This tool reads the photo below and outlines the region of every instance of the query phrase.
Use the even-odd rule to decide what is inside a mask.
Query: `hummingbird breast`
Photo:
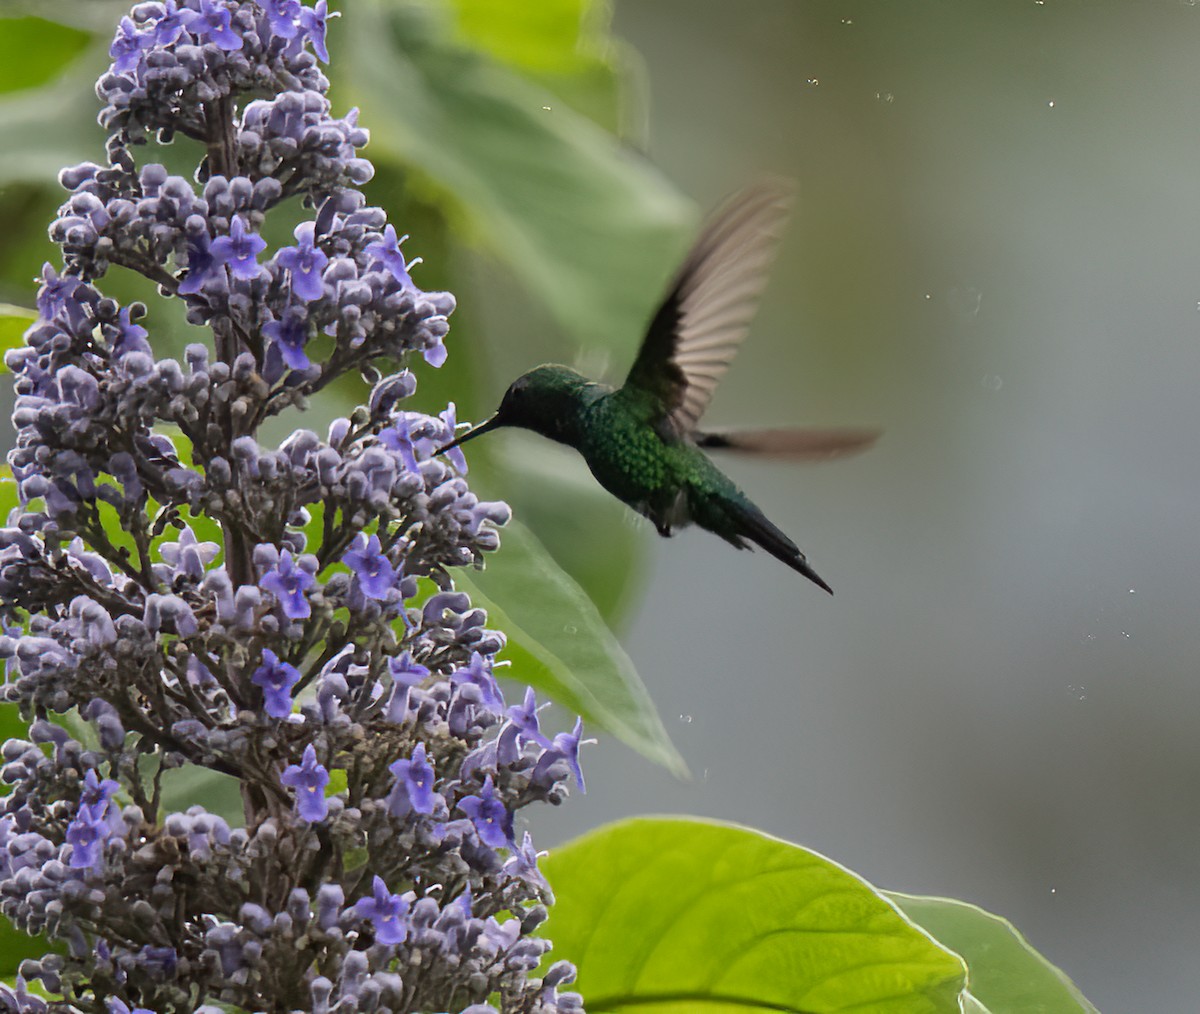
[[[617,391],[596,400],[589,408],[587,424],[579,448],[594,476],[604,488],[635,510],[651,519],[661,531],[690,523],[689,488],[693,472],[709,463],[700,450],[690,443],[664,441],[657,430]]]

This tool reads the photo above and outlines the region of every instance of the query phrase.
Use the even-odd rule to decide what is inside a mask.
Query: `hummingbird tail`
[[[728,450],[755,456],[802,462],[824,461],[858,453],[870,447],[880,436],[880,430],[855,428],[823,429],[771,428],[773,429],[714,431],[694,434],[697,445],[707,450]]]
[[[736,535],[726,539],[741,548],[747,548],[743,539],[749,539],[776,558],[804,576],[831,595],[833,590],[808,563],[804,554],[789,537],[770,521],[754,504],[746,500],[741,502],[727,501],[725,505],[730,519],[736,526]]]

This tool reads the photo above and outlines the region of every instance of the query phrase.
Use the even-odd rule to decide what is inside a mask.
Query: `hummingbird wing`
[[[809,429],[774,428],[758,430],[738,430],[695,433],[696,445],[706,449],[730,450],[755,456],[802,462],[825,461],[858,453],[870,447],[882,433],[879,429],[851,428]]]
[[[746,335],[768,274],[792,202],[793,188],[787,180],[767,179],[736,194],[713,218],[698,237],[652,321],[625,385],[650,395],[662,409],[658,422],[680,439],[693,434],[719,382]]]

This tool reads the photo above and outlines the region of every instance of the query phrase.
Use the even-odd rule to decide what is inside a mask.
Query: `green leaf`
[[[576,452],[528,434],[497,434],[469,449],[473,488],[491,491],[512,505],[515,514],[536,536],[553,558],[587,593],[609,626],[615,627],[635,599],[644,575],[643,554],[648,527],[638,525],[631,510],[601,487]],[[477,487],[476,475],[483,475]]]
[[[887,896],[913,920],[944,945],[960,954],[967,961],[971,995],[986,1009],[995,1012],[1020,1012],[1024,1014],[1097,1014],[1096,1008],[1088,1002],[1066,975],[1034,950],[1012,924],[971,904],[957,900],[887,892]]]
[[[460,568],[453,572],[456,585],[470,594],[473,602],[487,610],[490,624],[506,632],[508,643],[501,655],[512,661],[511,678],[545,692],[554,700],[580,715],[585,722],[612,734],[652,760],[683,777],[687,767],[672,743],[634,666],[583,590],[556,564],[530,531],[513,521],[502,532],[502,548],[484,571],[467,574]]]
[[[540,0],[535,4],[516,5],[498,0],[447,0],[453,13],[457,37],[551,91],[555,96],[606,129],[616,131],[624,118],[622,104],[628,93],[629,64],[637,59],[630,49],[610,33],[611,5],[601,0]]]
[[[591,1014],[714,1012],[782,1011],[797,1014],[959,1012],[967,971],[960,957],[942,948],[865,881],[830,860],[799,846],[741,827],[693,819],[637,818],[610,825],[552,852],[542,865],[557,899],[543,933],[554,942],[554,956],[577,964],[579,989]]]
[[[17,483],[13,476],[11,468],[7,463],[1,463],[0,468],[0,518],[6,518],[10,510],[18,505],[19,499]]]
[[[9,93],[0,98],[0,134],[6,141],[0,148],[0,185],[17,180],[50,183],[57,179],[59,171],[65,166],[96,159],[103,151],[103,133],[96,122],[98,102],[86,98],[94,93],[98,54],[95,59],[79,59],[65,75],[42,87]]]
[[[7,979],[16,975],[22,961],[27,958],[40,958],[56,948],[42,937],[32,937],[16,928],[7,918],[0,916],[0,976]]]
[[[186,765],[163,772],[163,783],[162,808],[164,813],[182,812],[194,805],[201,805],[208,811],[222,817],[233,827],[244,825],[245,817],[239,780],[229,775],[194,765]]]
[[[0,741],[12,738],[27,738],[27,724],[20,718],[18,706],[14,704],[2,704],[0,708]],[[11,786],[0,784],[0,796],[11,790]]]
[[[475,47],[484,50],[499,59],[525,71],[573,70],[601,58],[603,42],[588,36],[584,29],[594,25],[597,5],[589,0],[539,0],[538,4],[516,5],[495,0],[450,0],[459,34]]]
[[[4,353],[22,346],[24,333],[37,318],[37,311],[5,303],[0,303],[0,372],[7,372],[7,367],[4,363]]]
[[[4,17],[0,22],[0,93],[35,87],[50,80],[86,46],[90,38],[89,33],[34,17]]]
[[[341,64],[340,94],[362,108],[362,120],[372,126],[371,158],[416,168],[428,185],[456,200],[461,216],[581,343],[631,356],[682,243],[692,210],[652,167],[582,115],[556,104],[553,95],[503,66],[453,42],[449,26],[438,22],[431,7],[390,7],[377,0],[361,0],[339,25],[330,45],[355,56]]]

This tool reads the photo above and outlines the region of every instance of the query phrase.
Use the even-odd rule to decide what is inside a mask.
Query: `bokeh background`
[[[1009,917],[1105,1011],[1192,1011],[1200,1007],[1200,899],[1198,535],[1200,384],[1200,8],[1181,3],[708,3],[656,0],[617,4],[615,28],[646,60],[650,158],[704,207],[765,169],[798,178],[800,205],[754,331],[710,410],[718,423],[881,424],[885,438],[862,459],[802,469],[730,462],[732,474],[803,547],[837,592],[830,601],[763,554],[741,556],[701,533],[652,544],[649,580],[624,640],[697,777],[683,786],[607,741],[589,756],[589,794],[546,822],[561,836],[627,812],[687,811],[737,820],[821,850],[883,886],[966,898]]]
[[[915,0],[902,4],[817,0],[663,0],[393,3],[352,0],[331,31],[335,107],[361,106],[378,169],[374,196],[409,233],[424,287],[452,286],[461,300],[444,373],[421,375],[428,406],[456,398],[461,419],[482,419],[517,372],[550,358],[617,379],[702,209],[767,171],[798,180],[799,204],[752,335],[709,410],[713,424],[880,425],[886,435],[867,456],[809,468],[728,461],[729,470],[837,589],[831,600],[765,554],[740,554],[704,532],[664,540],[592,491],[585,468],[560,448],[519,433],[475,445],[472,478],[480,493],[504,496],[590,594],[622,638],[694,775],[683,783],[606,736],[585,755],[589,793],[534,819],[543,848],[625,814],[690,813],[735,820],[820,850],[884,888],[964,898],[1008,917],[1104,1011],[1195,1011],[1200,1005],[1200,829],[1198,460],[1200,345],[1200,8],[1177,0]],[[29,304],[62,163],[102,157],[89,90],[122,5],[90,3],[1,4],[0,299]],[[164,341],[195,340],[175,316],[155,319]],[[151,294],[115,277],[105,286],[123,298]],[[386,12],[391,34],[364,29]]]

